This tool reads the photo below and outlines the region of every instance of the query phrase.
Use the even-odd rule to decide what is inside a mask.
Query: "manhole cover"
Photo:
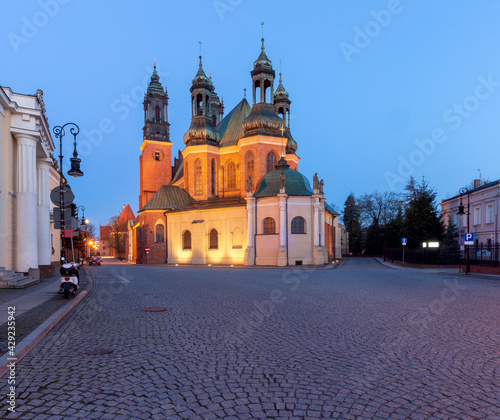
[[[163,307],[146,307],[141,309],[143,310],[141,311],[152,312],[162,312],[167,310],[167,308]]]
[[[114,352],[114,350],[110,349],[98,349],[94,350],[91,350],[86,352],[86,354],[91,355],[99,355],[108,354]]]

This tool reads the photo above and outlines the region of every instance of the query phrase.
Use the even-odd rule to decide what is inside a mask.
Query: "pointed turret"
[[[295,153],[297,149],[297,144],[293,138],[291,134],[290,127],[290,106],[291,102],[288,93],[283,86],[282,81],[282,73],[280,73],[279,84],[274,95],[274,109],[277,115],[281,117],[283,121],[284,127],[284,136],[288,139],[286,149],[286,153]]]
[[[145,122],[143,130],[143,134],[144,140],[152,140],[169,142],[169,128],[167,108],[169,99],[166,90],[164,91],[162,85],[159,80],[159,76],[156,69],[156,65],[155,63],[153,73],[144,98],[144,116]]]
[[[192,86],[190,89],[191,95],[192,119],[190,127],[184,136],[183,140],[186,145],[205,144],[218,144],[219,136],[212,123],[212,95],[214,91],[213,85],[203,70],[202,63],[202,57],[199,55],[199,69],[193,80]]]

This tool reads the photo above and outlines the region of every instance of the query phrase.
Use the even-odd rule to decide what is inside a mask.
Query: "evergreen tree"
[[[428,184],[423,178],[420,184],[416,184],[412,178],[406,188],[409,192],[407,196],[408,199],[403,232],[408,239],[408,247],[413,248],[420,247],[423,242],[432,241],[441,241],[443,236],[443,228],[435,200],[437,194]]]
[[[401,239],[403,236],[403,232],[404,222],[402,206],[400,205],[397,212],[396,216],[388,222],[385,228],[384,241],[384,247],[393,248],[398,248],[401,244]]]
[[[439,260],[440,264],[457,264],[459,260],[460,248],[458,240],[459,234],[459,229],[453,221],[451,215],[449,215],[447,224],[444,228],[443,240],[440,247]]]
[[[351,193],[347,198],[344,205],[343,216],[343,222],[346,229],[349,234],[349,252],[355,254],[361,254],[361,242],[362,236],[361,232],[360,213],[359,208],[356,202],[355,196]]]

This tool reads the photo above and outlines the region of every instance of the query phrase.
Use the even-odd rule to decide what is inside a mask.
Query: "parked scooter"
[[[62,259],[61,262],[60,272],[61,276],[60,281],[60,286],[59,293],[63,293],[65,299],[69,299],[70,296],[74,296],[79,287],[79,276],[78,267],[76,263],[66,263],[64,259]]]

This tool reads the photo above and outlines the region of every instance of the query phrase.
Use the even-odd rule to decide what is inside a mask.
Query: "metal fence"
[[[474,265],[496,267],[500,265],[500,244],[478,244],[466,246],[462,245],[462,248],[459,253],[453,253],[448,250],[440,248],[423,248],[403,249],[403,247],[397,248],[384,248],[383,253],[384,258],[388,261],[404,261],[410,264],[452,265],[465,264],[469,255],[470,260],[470,264]]]

